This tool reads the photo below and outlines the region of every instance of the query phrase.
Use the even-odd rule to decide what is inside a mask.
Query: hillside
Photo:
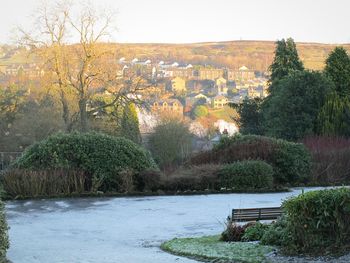
[[[227,42],[216,42],[204,43],[182,44],[121,44],[111,43],[103,45],[113,50],[117,57],[125,57],[128,61],[136,57],[140,59],[150,59],[153,61],[176,61],[182,63],[209,65],[217,67],[227,67],[236,69],[243,65],[251,69],[262,71],[266,71],[273,60],[275,43],[272,41],[231,41]],[[338,45],[332,44],[310,43],[297,43],[299,54],[304,63],[306,68],[318,70],[323,68],[325,60],[330,51]],[[14,63],[22,63],[29,59],[27,52],[23,49],[18,52],[15,52],[7,47],[0,58],[0,65],[8,65]],[[350,52],[350,44],[343,44],[344,47]],[[6,55],[8,51],[10,55]]]

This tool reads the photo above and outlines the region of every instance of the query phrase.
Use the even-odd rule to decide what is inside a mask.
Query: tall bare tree
[[[88,131],[88,119],[90,113],[95,112],[101,108],[113,106],[117,104],[125,104],[129,101],[140,103],[137,93],[149,85],[145,78],[131,74],[127,77],[122,76],[120,68],[111,49],[104,42],[110,37],[113,26],[113,13],[106,12],[99,14],[89,5],[84,6],[78,14],[72,12],[69,4],[60,2],[51,7],[44,7],[39,10],[37,20],[38,33],[34,35],[21,29],[22,43],[32,48],[45,63],[47,70],[53,73],[54,84],[58,91],[62,107],[62,116],[66,124],[67,130],[71,128],[76,116],[79,116],[79,126],[82,131]],[[94,107],[91,101],[94,95],[102,91],[108,92],[113,98],[110,102]],[[68,96],[73,97],[78,112],[74,113],[70,112]]]

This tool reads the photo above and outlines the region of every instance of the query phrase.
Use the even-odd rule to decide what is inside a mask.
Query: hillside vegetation
[[[128,61],[136,57],[140,59],[150,59],[153,61],[176,61],[182,63],[186,63],[206,65],[236,69],[244,65],[251,69],[262,71],[266,71],[268,67],[272,62],[274,55],[275,41],[230,41],[226,42],[212,42],[204,43],[182,44],[119,44],[113,43],[107,44],[103,44],[105,48],[111,49],[117,58],[125,57]],[[339,45],[333,44],[309,43],[297,43],[298,53],[306,68],[317,70],[323,69],[325,60],[332,49]],[[28,52],[23,51],[9,57],[7,56],[0,57],[0,65],[15,63],[20,63],[29,59]],[[350,51],[350,44],[343,44],[344,48]]]

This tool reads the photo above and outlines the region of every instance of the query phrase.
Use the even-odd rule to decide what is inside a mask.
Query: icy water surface
[[[218,234],[224,229],[225,218],[229,215],[232,208],[241,208],[275,206],[279,206],[284,198],[301,193],[302,189],[295,189],[291,192],[285,193],[257,194],[227,194],[184,196],[141,197],[123,198],[92,198],[60,199],[6,202],[8,222],[10,227],[9,233],[11,246],[8,252],[8,258],[14,263],[32,263],[36,262],[51,263],[97,263],[136,263],[140,262],[153,263],[159,263],[174,262],[187,263],[196,261],[171,255],[161,251],[159,247],[162,242],[177,237],[185,237]]]

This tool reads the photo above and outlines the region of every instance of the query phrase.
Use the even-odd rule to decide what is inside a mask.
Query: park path
[[[293,192],[283,193],[249,194],[226,194],[183,196],[133,197],[127,198],[85,198],[18,201],[11,201],[6,203],[7,216],[10,228],[9,233],[11,246],[8,252],[8,258],[14,263],[119,263],[163,263],[172,262],[187,263],[196,261],[171,255],[161,251],[159,247],[161,243],[174,237],[185,237],[218,234],[224,229],[225,218],[229,215],[232,208],[240,208],[274,206],[279,206],[283,200],[291,196],[301,193],[302,189],[293,189]],[[304,191],[312,190],[309,188]]]

